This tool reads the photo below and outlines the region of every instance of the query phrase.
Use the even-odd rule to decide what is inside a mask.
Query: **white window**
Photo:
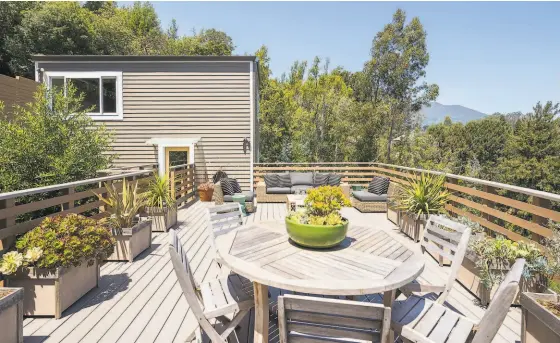
[[[122,72],[45,72],[45,79],[50,89],[55,88],[59,89],[64,88],[68,82],[72,82],[78,92],[84,94],[82,108],[85,109],[91,108],[89,115],[95,120],[123,120],[122,91]]]

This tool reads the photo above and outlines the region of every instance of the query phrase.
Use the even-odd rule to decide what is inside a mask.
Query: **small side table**
[[[296,211],[299,207],[303,207],[304,205],[304,201],[306,197],[306,195],[300,195],[290,194],[286,196],[288,197],[286,202],[288,211]]]
[[[235,194],[237,195],[233,195],[232,198],[233,202],[236,202],[240,204],[244,216],[247,216],[245,201],[246,200],[245,195],[241,194]]]

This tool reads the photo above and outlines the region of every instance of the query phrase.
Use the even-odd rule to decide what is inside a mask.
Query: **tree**
[[[371,51],[371,60],[366,63],[363,73],[366,80],[366,94],[369,94],[369,100],[373,103],[375,108],[380,104],[384,104],[388,108],[383,117],[383,126],[387,140],[386,159],[390,163],[392,140],[403,133],[412,130],[417,122],[414,114],[418,112],[422,106],[436,99],[439,92],[437,84],[429,85],[425,82],[420,82],[425,76],[425,70],[429,61],[426,43],[426,33],[418,17],[413,18],[410,23],[406,24],[406,13],[399,9],[394,13],[392,22],[384,27],[383,31],[379,32],[374,39]]]
[[[138,54],[147,55],[157,54],[161,49],[164,43],[164,38],[161,30],[159,18],[152,5],[148,2],[135,2],[133,6],[128,11],[126,20],[128,28],[132,31],[133,39],[133,51]]]
[[[173,18],[169,27],[167,31],[167,35],[169,39],[173,39],[174,40],[178,39],[178,26],[176,20]]]
[[[77,95],[74,87],[68,87],[66,97],[62,92],[49,93],[42,86],[35,95],[35,102],[22,107],[15,107],[14,120],[10,122],[0,118],[0,165],[0,193],[91,178],[97,176],[97,171],[109,167],[114,156],[110,155],[111,135],[103,125],[96,125],[86,113],[89,109],[81,110],[82,96]]]
[[[558,192],[560,188],[560,146],[560,120],[554,117],[560,113],[560,104],[554,104],[550,101],[543,105],[539,102],[534,106],[533,111],[519,119],[515,124],[512,137],[506,143],[504,156],[499,166],[503,182],[548,192]]]
[[[7,38],[11,36],[16,32],[16,28],[20,25],[22,20],[24,11],[36,7],[41,6],[39,2],[24,1],[20,2],[10,1],[0,2],[0,74],[3,74],[12,76],[14,75],[13,71],[10,67],[10,62],[12,59],[12,54],[8,51],[7,42]]]

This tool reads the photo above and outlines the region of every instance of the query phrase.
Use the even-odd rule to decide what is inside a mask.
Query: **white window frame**
[[[44,73],[44,81],[49,89],[51,89],[51,80],[54,78],[64,78],[66,86],[66,78],[96,78],[100,79],[105,78],[116,78],[116,113],[110,113],[104,114],[101,112],[103,104],[102,87],[100,87],[100,107],[100,113],[87,113],[94,120],[104,121],[111,120],[123,120],[123,102],[122,79],[122,72],[54,72],[50,71]]]

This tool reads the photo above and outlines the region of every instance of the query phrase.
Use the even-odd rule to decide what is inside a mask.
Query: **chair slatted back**
[[[213,207],[207,209],[208,233],[211,244],[214,250],[216,249],[215,244],[215,237],[224,234],[240,227],[243,225],[243,215],[240,203],[229,203],[222,205]]]
[[[523,272],[525,264],[525,259],[517,259],[496,292],[480,323],[477,331],[473,339],[472,343],[488,343],[492,342],[500,327],[503,323],[509,311],[509,309],[519,289],[519,285]]]
[[[346,339],[385,343],[389,343],[389,336],[391,309],[380,304],[343,300],[302,296],[286,294],[278,297],[278,312],[280,343],[287,343],[304,341],[309,342],[319,342],[328,339]]]
[[[186,253],[174,229],[170,229],[169,232],[170,241],[169,246],[169,251],[173,267],[184,295],[200,326],[210,337],[212,341],[221,342],[225,342],[217,333],[204,314],[201,296],[197,290],[198,285],[194,279]]]
[[[428,219],[425,226],[423,236],[421,239],[421,244],[423,251],[427,250],[433,254],[438,254],[443,257],[445,257],[451,261],[451,266],[444,291],[438,299],[438,303],[443,303],[452,288],[466,253],[468,247],[468,243],[471,236],[471,228],[465,225],[439,215],[431,215]]]

